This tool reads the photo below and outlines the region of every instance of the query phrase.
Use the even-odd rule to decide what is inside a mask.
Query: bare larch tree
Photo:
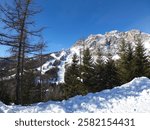
[[[21,104],[22,97],[21,99],[23,76],[24,72],[24,68],[25,58],[28,53],[32,52],[39,51],[39,49],[36,43],[36,40],[30,40],[34,37],[32,36],[40,36],[41,32],[43,28],[38,29],[34,29],[35,22],[32,17],[41,11],[39,8],[40,7],[35,6],[35,0],[13,0],[13,3],[7,4],[9,3],[6,3],[2,5],[0,5],[1,16],[0,19],[3,26],[3,33],[0,33],[0,44],[10,46],[16,56],[16,81],[16,104]]]

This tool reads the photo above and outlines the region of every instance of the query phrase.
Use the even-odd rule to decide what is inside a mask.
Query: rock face
[[[87,39],[86,38],[84,42],[83,41],[79,41],[71,48],[79,48],[79,46],[82,47],[84,43],[84,45],[85,47],[89,47],[93,53],[94,55],[95,49],[96,51],[99,47],[103,52],[105,55],[108,51],[113,55],[114,55],[118,53],[118,48],[123,39],[124,39],[126,43],[132,44],[133,48],[136,44],[137,38],[141,38],[142,41],[145,45],[148,50],[148,46],[150,46],[150,34],[148,34],[141,32],[138,30],[133,30],[125,32],[120,32],[116,30],[114,31],[112,31],[107,33],[103,35],[99,34],[95,35],[90,35]],[[150,50],[150,47],[149,48]]]
[[[54,72],[58,74],[54,74],[55,76],[56,77],[51,76],[51,81],[54,82],[59,83],[64,82],[64,78],[65,66],[66,64],[70,64],[72,61],[72,57],[75,52],[79,57],[81,52],[82,53],[83,48],[89,48],[93,56],[93,59],[96,59],[96,55],[99,48],[102,52],[105,58],[106,58],[108,53],[110,53],[113,55],[113,59],[116,60],[119,58],[118,55],[118,49],[122,40],[126,40],[124,41],[128,44],[130,44],[134,47],[133,48],[136,46],[137,40],[139,37],[141,39],[147,51],[146,50],[147,55],[150,55],[150,34],[144,33],[138,30],[131,30],[126,32],[122,32],[116,30],[109,32],[103,35],[101,34],[94,35],[90,35],[87,39],[77,41],[70,49],[52,53],[48,54],[43,56],[44,60],[42,67],[42,74],[44,74],[50,72]],[[35,58],[37,62],[37,63],[34,68],[37,68],[37,70],[40,70],[40,66],[38,64],[38,58]]]

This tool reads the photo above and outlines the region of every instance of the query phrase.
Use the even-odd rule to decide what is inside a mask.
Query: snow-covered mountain
[[[90,50],[92,54],[94,59],[96,60],[96,55],[99,48],[102,52],[104,56],[104,60],[106,58],[108,53],[110,53],[113,55],[113,59],[116,60],[119,58],[118,53],[118,49],[123,39],[124,39],[127,44],[131,44],[134,48],[135,47],[137,42],[137,38],[140,38],[142,41],[144,45],[147,50],[146,54],[150,55],[150,34],[145,33],[138,30],[132,30],[125,32],[120,32],[116,30],[107,33],[103,35],[101,34],[91,35],[86,39],[77,41],[71,48],[65,51],[64,50],[56,53],[52,53],[49,55],[51,58],[51,59],[45,62],[42,67],[42,72],[43,74],[47,72],[50,68],[51,69],[55,67],[58,67],[58,78],[53,82],[64,82],[64,79],[65,65],[71,63],[73,54],[76,53],[79,57],[81,52],[82,53],[83,48],[84,48],[88,47]]]
[[[145,77],[140,77],[142,78],[136,78],[134,79],[130,82],[121,86],[117,87],[114,88],[110,90],[105,90],[100,92],[94,93],[96,94],[90,93],[85,96],[81,96],[79,95],[68,100],[58,101],[49,101],[45,103],[40,103],[34,104],[30,106],[20,106],[14,105],[8,106],[0,102],[0,112],[9,113],[16,113],[14,112],[20,113],[18,112],[25,113],[40,113],[42,112],[47,113],[45,112],[56,113],[83,113],[87,112],[94,113],[98,112],[101,113],[136,113],[143,112],[141,113],[150,112],[150,79],[149,79]]]
[[[42,74],[49,74],[49,80],[54,83],[60,83],[64,82],[64,77],[65,67],[66,65],[71,63],[73,54],[76,53],[80,58],[80,54],[82,54],[83,48],[84,48],[88,47],[90,50],[92,54],[94,60],[96,60],[96,55],[99,48],[102,51],[104,59],[108,58],[107,57],[107,54],[110,53],[113,55],[113,59],[115,60],[119,59],[118,52],[121,41],[122,43],[123,38],[127,44],[131,44],[134,48],[135,47],[137,42],[137,38],[140,38],[144,45],[147,50],[147,55],[150,55],[150,34],[145,33],[138,30],[131,30],[126,32],[122,32],[115,30],[116,31],[107,32],[107,33],[102,35],[102,34],[91,35],[86,38],[87,39],[82,40],[78,40],[70,49],[52,53],[44,55],[43,56]],[[41,66],[39,63],[39,57],[35,57],[35,63],[30,63],[34,66],[33,68],[39,71],[41,67]],[[0,66],[6,66],[6,63],[0,61]],[[11,75],[8,73],[9,75],[6,77],[11,76],[15,74],[15,72],[14,74],[11,68]],[[13,66],[12,64],[9,66]]]

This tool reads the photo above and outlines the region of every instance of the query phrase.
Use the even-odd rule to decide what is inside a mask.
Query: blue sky
[[[104,34],[106,32],[113,30],[126,31],[132,29],[139,29],[145,32],[150,33],[150,0],[36,0],[37,4],[38,4],[43,8],[43,12],[35,17],[36,22],[38,26],[45,26],[47,27],[43,33],[44,38],[48,45],[47,52],[51,52],[69,48],[79,39],[84,38],[91,34],[96,34],[100,33]]]

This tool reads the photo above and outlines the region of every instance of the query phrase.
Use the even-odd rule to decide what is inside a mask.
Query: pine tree
[[[79,76],[79,69],[77,56],[78,55],[74,54],[72,59],[72,63],[71,66],[68,67],[66,72],[65,75],[65,83],[67,84],[74,85],[79,82],[79,78],[78,80]]]
[[[150,70],[149,72],[150,62],[148,60],[148,56],[146,56],[146,51],[142,43],[141,39],[138,39],[137,43],[138,42],[136,47],[135,49],[134,58],[135,56],[134,61],[134,76],[136,77],[145,76],[149,76]]]
[[[102,58],[102,53],[100,49],[98,49],[97,54],[97,59],[94,66],[94,76],[95,74],[94,78],[95,82],[95,86],[94,89],[95,87],[95,92],[100,91],[104,89],[104,82],[105,84],[104,79],[104,74],[105,76],[104,72],[105,74],[104,69],[104,62]]]
[[[78,63],[79,62],[78,58],[76,54],[74,54],[72,59],[72,63],[71,66],[67,67],[66,70],[65,74],[65,78],[66,90],[65,88],[66,94],[66,98],[72,97],[73,96],[82,94],[83,96],[86,92],[86,90],[81,82],[80,71],[80,69]]]
[[[111,89],[116,86],[120,85],[120,81],[118,75],[117,68],[115,64],[114,60],[112,60],[112,58],[109,54],[109,57],[105,65],[104,72],[105,72],[104,75],[104,83],[105,81],[104,86],[105,84],[104,88],[107,89]]]
[[[86,48],[83,52],[83,64],[81,66],[81,76],[83,84],[83,85],[87,87],[89,92],[93,92],[94,90],[95,83],[94,78],[95,77],[94,74],[94,66],[92,56],[90,52],[89,48]]]
[[[124,39],[122,43],[121,42],[120,51],[120,58],[118,62],[118,66],[116,67],[118,67],[118,71],[120,79],[122,83],[122,84],[128,82],[134,78],[133,66],[133,62],[134,56],[133,48],[132,48],[130,43],[126,44],[128,43],[125,43]]]

